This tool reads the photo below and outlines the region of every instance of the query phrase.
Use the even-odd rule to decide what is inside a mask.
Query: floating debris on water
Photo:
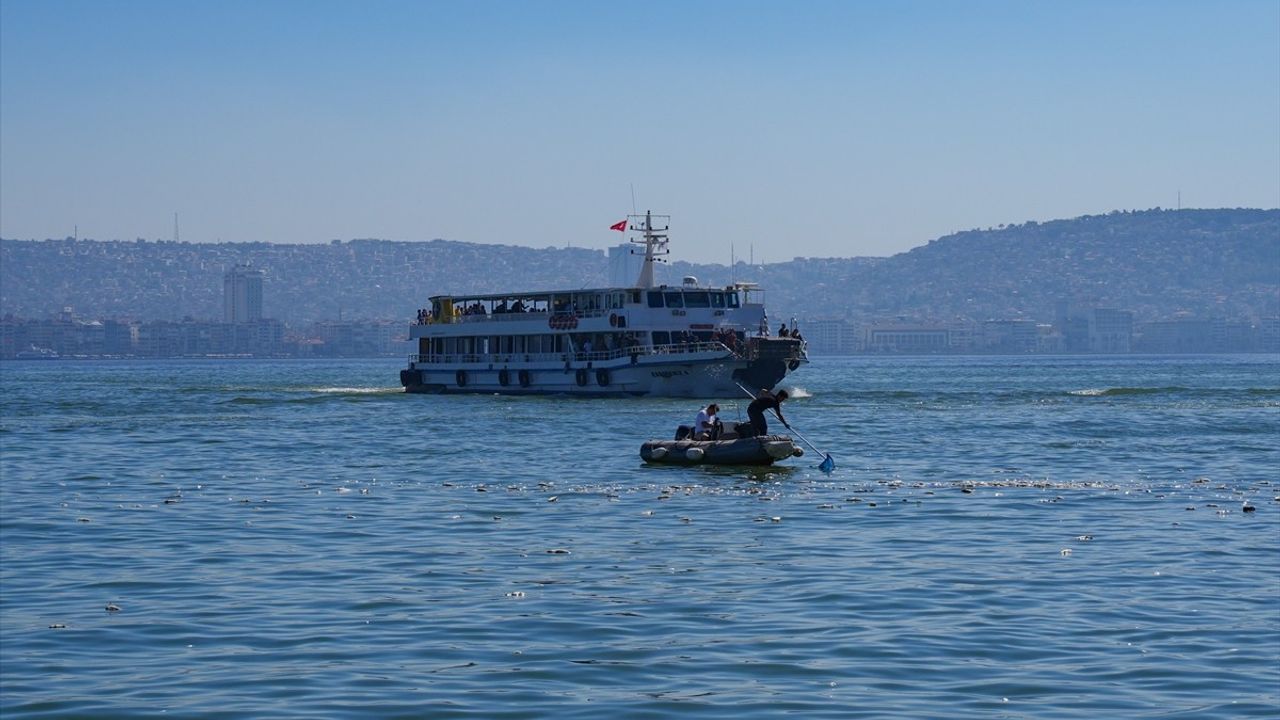
[[[108,603],[105,607],[105,611],[113,613],[115,612],[119,612],[123,609],[120,606],[114,603]]]
[[[1073,555],[1073,550],[1069,548],[1065,548],[1060,551],[1061,556],[1066,557]]]
[[[566,555],[571,554],[570,550],[562,548],[554,548],[545,550],[547,554]]]

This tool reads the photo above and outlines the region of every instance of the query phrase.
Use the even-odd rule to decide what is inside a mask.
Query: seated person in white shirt
[[[719,437],[722,425],[717,416],[719,410],[718,405],[712,403],[701,409],[695,419],[693,440],[714,440]]]

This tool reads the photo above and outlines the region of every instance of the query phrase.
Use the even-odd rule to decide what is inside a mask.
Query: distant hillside
[[[1280,313],[1280,210],[1243,210],[1122,211],[1111,214],[956,233],[877,263],[801,260],[769,267],[770,284],[783,292],[772,301],[796,309],[836,308],[851,316],[901,316],[922,320],[1015,318],[1052,319],[1056,301],[1133,311],[1138,320],[1158,320],[1184,314],[1200,317],[1245,318]]]
[[[1181,315],[1247,319],[1280,314],[1280,210],[1161,210],[1157,209],[960,232],[890,258],[805,258],[759,267],[675,263],[665,269],[670,279],[692,274],[704,282],[725,283],[732,277],[764,284],[772,317],[902,318],[917,321],[1002,318],[1052,319],[1056,302],[1131,310],[1138,320],[1159,320]],[[605,283],[607,264],[604,252],[579,248],[536,249],[448,241],[410,242],[359,240],[320,245],[0,240],[0,313],[42,318],[70,305],[82,316],[148,319],[217,318],[221,315],[222,272],[232,263],[249,262],[266,271],[265,314],[292,323],[337,318],[410,318],[431,294],[592,286]]]

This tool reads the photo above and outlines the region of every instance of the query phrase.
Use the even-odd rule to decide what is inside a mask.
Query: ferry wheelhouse
[[[636,286],[570,290],[433,296],[410,328],[410,339],[418,345],[400,379],[407,392],[435,393],[569,394],[573,395],[709,397],[739,394],[736,382],[753,391],[773,387],[808,360],[803,339],[770,336],[761,291],[754,283],[737,283],[722,287],[705,287],[689,276],[678,286],[655,285],[653,267],[667,253],[669,217],[647,214],[628,217],[628,230],[641,236],[630,241],[645,248],[643,265]]]

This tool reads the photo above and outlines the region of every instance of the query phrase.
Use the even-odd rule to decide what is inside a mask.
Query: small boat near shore
[[[715,440],[649,440],[640,447],[641,458],[648,463],[686,465],[769,465],[789,457],[801,457],[805,452],[788,435],[768,435],[741,438],[737,437]]]
[[[51,348],[41,347],[32,345],[27,349],[19,351],[15,354],[15,358],[21,360],[51,360],[60,358],[59,353]]]

